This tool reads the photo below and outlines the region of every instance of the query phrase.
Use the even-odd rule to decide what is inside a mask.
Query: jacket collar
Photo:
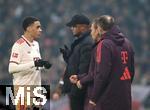
[[[80,37],[76,39],[75,42],[78,43],[82,41],[84,39],[89,35],[90,35],[90,31],[87,31],[83,33],[79,36]]]
[[[73,42],[71,46],[71,50],[73,50],[76,45],[77,45],[82,41],[88,36],[90,35],[90,31],[87,31],[83,33],[78,37],[80,38],[78,38]]]

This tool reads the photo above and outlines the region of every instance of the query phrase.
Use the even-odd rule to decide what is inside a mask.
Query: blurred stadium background
[[[150,40],[149,33],[148,29],[150,29],[150,0],[0,0],[0,61],[0,85],[8,84],[12,84],[12,76],[8,72],[8,63],[10,55],[11,48],[13,43],[19,38],[22,33],[22,29],[21,24],[22,21],[25,16],[34,16],[38,17],[41,21],[42,26],[43,30],[43,34],[39,40],[41,52],[43,59],[46,59],[53,63],[53,67],[49,70],[44,71],[42,77],[44,84],[51,84],[51,91],[58,94],[51,97],[53,108],[50,110],[60,110],[58,107],[60,106],[62,110],[69,110],[67,100],[59,94],[59,91],[56,92],[57,87],[59,81],[63,74],[65,67],[65,63],[62,58],[59,52],[59,48],[65,44],[69,45],[72,41],[72,36],[70,30],[64,25],[74,14],[78,13],[82,13],[87,15],[91,20],[96,17],[103,14],[108,14],[112,15],[116,18],[118,23],[123,31],[128,37],[133,44],[135,51],[135,70],[136,74],[135,77],[132,92],[133,90],[133,110],[150,110],[150,49]],[[55,108],[56,104],[58,106]]]

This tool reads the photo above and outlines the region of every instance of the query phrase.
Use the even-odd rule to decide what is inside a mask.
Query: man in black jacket
[[[64,60],[66,61],[67,65],[63,79],[64,81],[63,89],[62,91],[63,93],[67,93],[69,95],[71,107],[71,110],[83,110],[84,100],[85,99],[84,95],[86,91],[86,88],[85,88],[81,90],[79,89],[69,81],[69,77],[74,74],[77,73],[78,73],[77,75],[85,73],[89,72],[88,71],[90,61],[91,51],[93,43],[93,41],[90,35],[90,22],[88,18],[84,15],[74,15],[71,20],[71,21],[66,24],[67,26],[71,28],[73,34],[77,39],[72,43],[70,51],[66,45],[64,49],[60,47],[60,51],[63,55]]]

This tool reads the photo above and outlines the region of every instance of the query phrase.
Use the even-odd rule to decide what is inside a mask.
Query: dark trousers
[[[80,97],[82,98],[78,98],[78,99],[74,97],[70,97],[70,102],[71,110],[84,110],[84,98]]]

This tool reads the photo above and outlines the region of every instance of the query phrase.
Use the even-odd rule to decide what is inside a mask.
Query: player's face
[[[33,38],[34,36],[34,40],[35,39],[40,37],[42,32],[41,25],[39,21],[35,21],[31,26],[30,28],[31,30],[30,31]]]
[[[96,41],[99,36],[97,25],[94,23],[92,23],[91,28],[91,35],[93,40]]]

